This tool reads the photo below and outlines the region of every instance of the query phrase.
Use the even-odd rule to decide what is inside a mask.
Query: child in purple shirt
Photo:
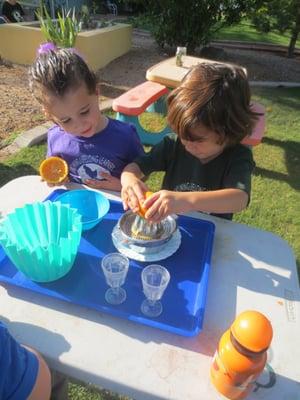
[[[68,163],[70,181],[86,184],[97,189],[121,190],[120,175],[125,166],[143,153],[143,148],[134,126],[104,116],[99,109],[99,91],[95,74],[91,71],[83,59],[73,49],[53,49],[40,54],[30,69],[30,86],[33,93],[41,104],[47,117],[56,124],[48,132],[48,147],[47,156],[58,156],[62,158]]]

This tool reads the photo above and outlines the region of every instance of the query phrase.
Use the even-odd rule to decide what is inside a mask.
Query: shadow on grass
[[[253,91],[253,94],[262,96],[269,99],[272,99],[272,103],[275,103],[280,106],[284,106],[292,109],[297,111],[299,110],[300,92],[300,87],[288,88],[280,86],[275,89],[273,88],[260,88],[256,87]]]
[[[260,167],[256,167],[254,173],[256,175],[262,175],[266,177],[271,179],[284,181],[290,185],[293,188],[298,191],[300,190],[300,181],[299,177],[300,165],[300,143],[298,142],[287,140],[289,141],[283,141],[272,138],[266,137],[262,141],[265,143],[272,146],[278,146],[283,148],[285,153],[285,161],[288,173],[289,174],[285,174],[280,172],[273,171]]]
[[[31,165],[22,163],[15,164],[14,166],[10,166],[2,163],[0,163],[0,187],[7,183],[8,182],[18,177],[26,175],[37,175],[37,172]]]
[[[297,111],[299,110],[300,92],[300,88],[289,88],[289,89],[279,86],[277,90],[276,103],[288,107]]]

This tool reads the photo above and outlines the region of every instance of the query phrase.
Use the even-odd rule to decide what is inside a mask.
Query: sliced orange
[[[53,156],[42,161],[39,168],[39,172],[43,180],[44,180],[49,183],[56,184],[61,183],[67,178],[68,174],[68,165],[65,160],[59,157]]]
[[[141,203],[139,206],[139,209],[138,214],[143,218],[145,218],[145,215],[147,211],[146,207],[145,209]],[[154,193],[150,191],[147,191],[145,194],[145,199],[146,199],[152,195]]]

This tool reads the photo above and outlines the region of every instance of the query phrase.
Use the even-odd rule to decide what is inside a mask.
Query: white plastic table
[[[236,314],[247,309],[255,309],[261,311],[271,320],[275,335],[269,353],[269,370],[275,372],[261,376],[256,392],[250,395],[249,399],[279,400],[300,400],[300,295],[294,255],[288,244],[274,234],[201,214],[202,218],[214,221],[216,230],[203,331],[194,338],[182,337],[124,320],[8,285],[0,285],[1,319],[8,324],[10,330],[18,340],[39,350],[46,358],[50,366],[72,377],[142,400],[154,399],[201,400],[222,399],[209,381],[209,368],[220,336],[235,318]],[[53,189],[41,182],[39,176],[27,176],[13,180],[0,189],[0,210],[4,215],[15,207],[31,201],[43,200]],[[111,194],[110,198],[118,198]]]

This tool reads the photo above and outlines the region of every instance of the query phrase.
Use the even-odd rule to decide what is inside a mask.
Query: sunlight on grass
[[[6,161],[2,163],[0,161],[0,186],[13,179],[20,176],[27,175],[34,175],[38,174],[38,170],[40,162],[45,158],[46,150],[46,144],[43,144],[35,146],[29,148],[25,148],[21,150],[13,156],[8,157]]]
[[[290,40],[290,36],[289,32],[282,34],[278,32],[272,32],[266,33],[258,32],[251,23],[251,22],[246,19],[239,23],[228,27],[224,27],[214,35],[213,39],[218,40],[231,40],[260,43],[259,42],[288,46]],[[142,16],[135,16],[131,17],[123,18],[123,22],[132,24],[136,28],[143,29],[151,31],[151,25],[148,19]],[[298,39],[295,46],[300,48],[300,40]]]
[[[152,133],[158,133],[160,132],[164,129],[166,125],[166,121],[164,117],[162,114],[156,113],[152,113],[145,112],[147,113],[143,113],[139,118],[139,121],[142,127],[147,128],[145,127],[150,127]]]
[[[248,209],[235,216],[234,220],[276,233],[286,240],[295,251],[299,268],[300,264],[300,213],[299,209],[300,199],[300,140],[299,136],[300,124],[299,106],[300,102],[300,89],[255,89],[254,94],[256,99],[267,107],[267,132],[262,144],[253,149],[256,167],[252,183],[252,199]]]
[[[264,33],[258,32],[251,23],[246,21],[242,21],[241,23],[228,27],[226,27],[217,32],[214,39],[225,40],[233,40],[249,42],[262,42],[281,45],[288,46],[290,39],[290,37],[288,33],[283,34],[274,32]],[[296,41],[296,46],[300,48],[300,40]]]
[[[68,386],[68,392],[70,400],[87,400],[85,399],[92,400],[125,400],[130,398],[122,396],[121,395],[115,394],[106,390],[100,390],[92,385],[82,384],[77,384],[70,382]]]

